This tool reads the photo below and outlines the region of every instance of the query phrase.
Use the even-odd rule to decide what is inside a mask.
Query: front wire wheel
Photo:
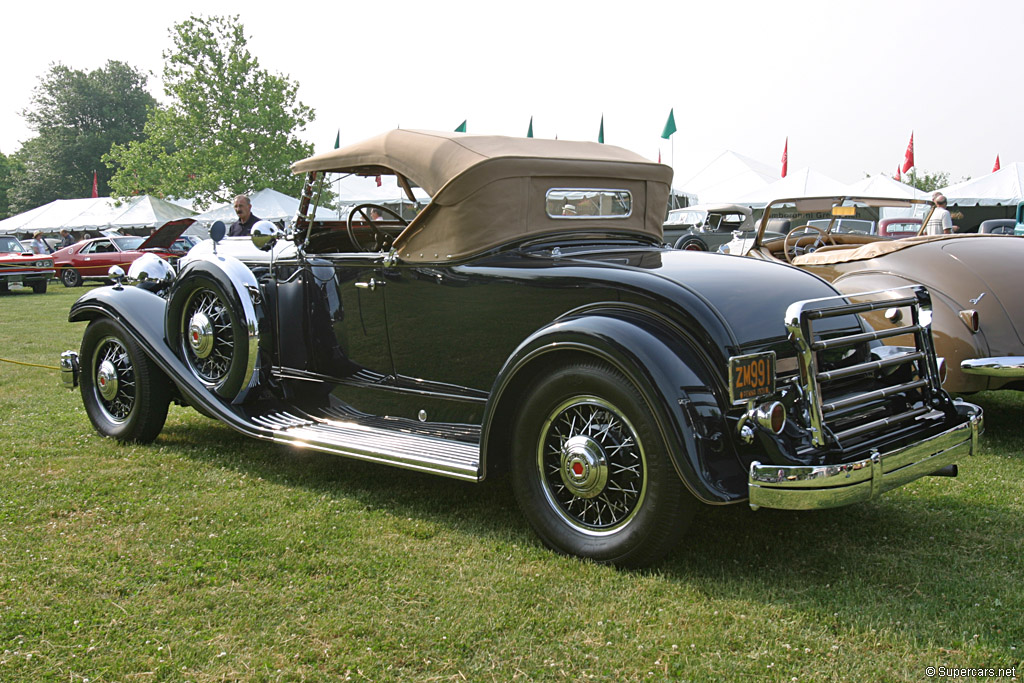
[[[142,349],[127,333],[121,325],[108,318],[97,318],[87,328],[83,338],[80,356],[83,360],[80,386],[84,405],[91,422],[100,435],[123,441],[146,443],[153,441],[160,432],[165,422],[171,395],[170,385],[166,377]]]
[[[577,363],[539,377],[527,393],[525,406],[516,420],[512,467],[514,491],[525,516],[545,544],[557,551],[622,566],[637,567],[653,564],[676,545],[692,515],[694,504],[675,471],[655,421],[639,391],[622,374],[601,363]]]

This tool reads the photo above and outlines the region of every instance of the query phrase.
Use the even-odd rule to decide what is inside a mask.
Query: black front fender
[[[118,322],[175,385],[188,403],[216,416],[237,430],[251,436],[266,438],[266,434],[256,428],[240,411],[212,394],[190,371],[177,355],[165,336],[164,326],[167,303],[163,298],[142,288],[113,286],[97,288],[85,294],[72,305],[68,318],[70,322],[90,321],[100,317],[108,317]]]

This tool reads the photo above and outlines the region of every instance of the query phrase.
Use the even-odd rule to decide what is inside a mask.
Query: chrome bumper
[[[967,418],[964,422],[927,440],[887,453],[876,452],[869,458],[857,462],[834,465],[810,466],[788,466],[766,465],[756,461],[750,465],[748,484],[750,505],[754,510],[760,507],[798,510],[837,507],[871,499],[882,493],[939,470],[958,461],[962,457],[977,452],[979,434],[983,431],[983,410],[971,403],[957,402],[956,407],[959,414]]]
[[[968,359],[961,362],[961,369],[964,374],[1006,378],[1024,377],[1024,356],[1006,356],[998,357]]]
[[[77,387],[79,378],[79,359],[77,351],[63,351],[60,357],[60,373],[62,384],[66,389],[73,389]]]

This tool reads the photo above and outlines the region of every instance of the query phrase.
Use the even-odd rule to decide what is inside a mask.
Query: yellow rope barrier
[[[26,366],[33,367],[38,367],[53,370],[60,370],[60,367],[38,364],[22,362],[3,358],[0,358],[0,362],[4,362]]]

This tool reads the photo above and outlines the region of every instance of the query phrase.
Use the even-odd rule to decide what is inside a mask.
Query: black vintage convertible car
[[[548,547],[603,562],[635,567],[655,562],[677,543],[698,503],[798,509],[831,507],[863,500],[927,474],[954,474],[957,461],[976,450],[982,411],[945,394],[931,338],[929,297],[924,287],[909,287],[894,296],[841,296],[827,282],[787,265],[666,248],[661,234],[672,170],[617,147],[593,143],[395,130],[366,142],[302,160],[292,168],[308,180],[295,222],[284,231],[259,223],[250,238],[222,238],[223,226],[180,261],[177,272],[156,257],[141,259],[112,286],[92,290],[72,306],[70,321],[88,321],[79,353],[65,351],[61,363],[66,385],[79,385],[88,416],[101,435],[145,443],[159,436],[170,401],[188,404],[251,437],[472,481],[507,472],[525,518]],[[358,205],[343,222],[311,222],[325,175],[336,172],[395,176],[413,203],[417,186],[432,198],[409,223],[384,207]],[[893,329],[869,329],[860,315],[885,307]],[[914,347],[883,346],[877,340],[902,334],[914,339]]]

